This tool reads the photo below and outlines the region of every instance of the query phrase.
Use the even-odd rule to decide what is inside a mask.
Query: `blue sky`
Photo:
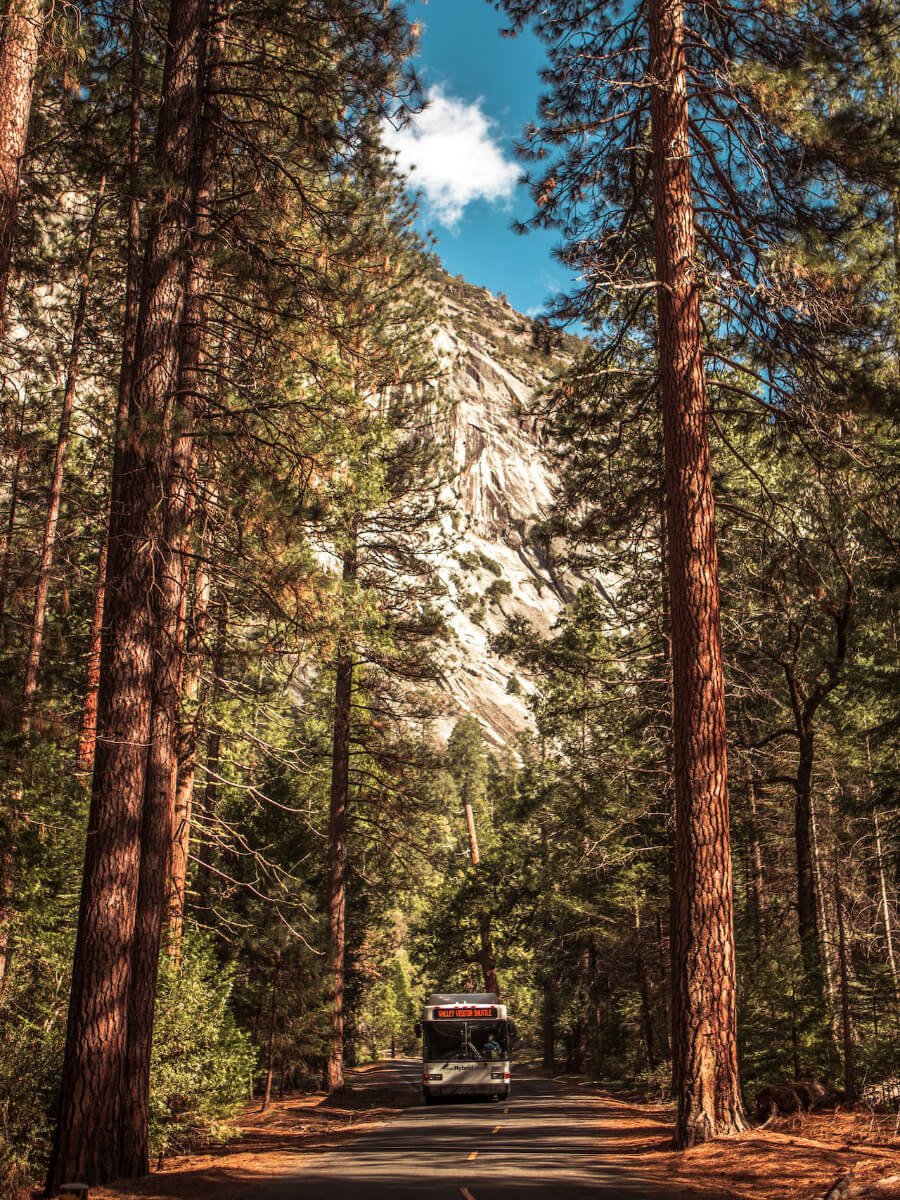
[[[519,236],[509,228],[514,217],[523,219],[532,213],[527,191],[516,183],[523,167],[515,159],[514,144],[525,122],[534,120],[541,84],[537,74],[544,62],[543,48],[529,32],[513,39],[499,36],[504,20],[485,0],[412,0],[406,5],[411,19],[422,26],[417,66],[431,103],[410,129],[388,139],[399,152],[401,167],[417,166],[411,173],[411,186],[423,192],[421,228],[432,230],[439,240],[436,249],[448,270],[492,291],[506,293],[514,307],[523,312],[538,312],[549,293],[567,287],[567,273],[550,255],[557,238],[542,231]]]

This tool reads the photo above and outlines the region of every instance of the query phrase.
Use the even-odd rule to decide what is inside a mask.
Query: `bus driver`
[[[488,1040],[484,1043],[483,1050],[483,1056],[493,1061],[495,1061],[502,1057],[502,1048],[500,1044],[496,1039],[496,1035],[492,1032]]]

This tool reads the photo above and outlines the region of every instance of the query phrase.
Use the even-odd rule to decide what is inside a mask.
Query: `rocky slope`
[[[539,525],[552,500],[555,477],[547,436],[531,412],[533,396],[578,348],[577,338],[566,339],[559,352],[550,356],[533,346],[532,320],[512,310],[505,298],[446,276],[440,284],[441,317],[435,340],[445,371],[442,390],[451,397],[449,437],[453,471],[452,494],[445,497],[455,517],[457,536],[452,550],[439,558],[439,569],[448,591],[446,611],[456,639],[444,681],[449,701],[438,731],[445,737],[461,713],[472,713],[481,720],[488,740],[497,746],[511,745],[530,721],[527,699],[534,685],[490,647],[490,636],[503,630],[507,615],[524,614],[537,629],[548,630],[574,594],[577,581],[561,569]]]

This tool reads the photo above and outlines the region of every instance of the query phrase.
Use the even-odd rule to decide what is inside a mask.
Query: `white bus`
[[[494,993],[468,994],[432,994],[428,998],[416,1031],[423,1038],[423,1093],[426,1105],[448,1096],[489,1096],[496,1100],[507,1099],[510,1094],[510,1036],[512,1031],[506,1007]]]

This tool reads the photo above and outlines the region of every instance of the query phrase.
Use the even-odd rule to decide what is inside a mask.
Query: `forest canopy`
[[[621,1083],[676,1104],[678,1147],[746,1129],[759,1088],[821,1078],[851,1103],[900,1073],[898,658],[898,400],[900,392],[900,37],[892,7],[880,4],[508,1],[493,5],[511,37],[530,28],[548,54],[538,115],[519,140],[533,214],[521,227],[551,230],[577,284],[534,319],[443,271],[383,131],[414,120],[424,101],[414,67],[418,32],[404,4],[374,0],[154,0],[76,5],[4,0],[0,27],[0,1194],[145,1175],[153,1158],[220,1139],[243,1104],[270,1105],[275,1090],[340,1092],[347,1065],[420,1051],[414,1028],[428,992],[498,992],[515,1016],[518,1054],[546,1068]]]

